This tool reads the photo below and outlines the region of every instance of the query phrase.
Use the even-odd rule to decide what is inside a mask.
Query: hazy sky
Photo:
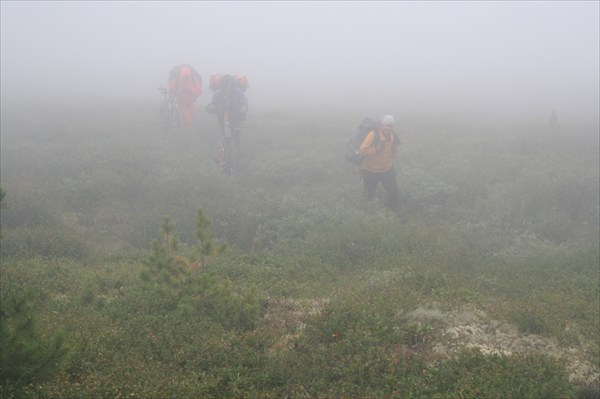
[[[599,97],[599,1],[478,1],[293,2],[285,1],[245,2],[41,1],[1,1],[1,67],[2,101],[12,101],[15,91],[33,96],[88,95],[158,98],[157,86],[165,83],[169,69],[175,64],[190,63],[200,72],[205,82],[201,103],[209,102],[208,79],[214,73],[246,74],[250,83],[248,94],[251,104],[291,106],[301,101],[326,106],[342,103],[351,105],[389,103],[398,109],[462,109],[478,112],[483,110],[549,112],[554,108],[563,113],[598,117]]]

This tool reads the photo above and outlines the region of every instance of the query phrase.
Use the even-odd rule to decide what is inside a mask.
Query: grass
[[[31,289],[35,294],[28,301],[35,323],[35,340],[48,345],[62,330],[68,354],[46,372],[3,383],[2,397],[59,398],[88,397],[357,397],[423,398],[476,397],[588,398],[598,396],[600,360],[600,296],[598,234],[598,154],[586,143],[552,141],[535,132],[512,130],[493,136],[461,124],[406,119],[401,126],[402,146],[398,163],[402,205],[400,219],[384,210],[381,188],[372,204],[364,204],[356,168],[343,160],[343,145],[364,115],[348,111],[331,114],[308,111],[255,110],[246,123],[241,173],[227,180],[214,160],[219,146],[215,120],[199,112],[197,127],[163,134],[155,124],[155,104],[118,104],[91,102],[82,105],[36,106],[27,114],[3,105],[1,176],[4,191],[2,221],[0,290],[4,307],[8,293]],[[184,268],[197,252],[196,212],[200,207],[209,220],[216,246],[227,244],[227,251],[207,255],[202,270],[177,274],[179,283],[158,271],[148,277],[150,263]],[[169,256],[152,250],[151,241],[161,240],[161,222],[167,214],[180,241]],[[3,318],[2,330],[16,319]],[[0,364],[1,372],[14,365]]]

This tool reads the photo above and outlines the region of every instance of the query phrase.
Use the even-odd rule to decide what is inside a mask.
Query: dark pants
[[[383,187],[387,193],[386,206],[395,212],[398,206],[398,189],[395,170],[392,168],[389,170],[382,173],[371,172],[366,170],[362,170],[362,174],[364,185],[365,196],[367,201],[371,200],[376,190],[378,183],[381,182]]]

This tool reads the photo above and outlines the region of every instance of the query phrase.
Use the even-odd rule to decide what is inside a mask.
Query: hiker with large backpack
[[[179,112],[184,125],[189,127],[193,126],[196,100],[202,94],[202,80],[200,74],[191,66],[187,64],[184,64],[173,67],[169,74],[169,94],[177,98]]]
[[[210,81],[210,87],[214,92],[212,100],[206,107],[206,111],[212,114],[216,114],[222,139],[222,146],[220,154],[220,162],[224,172],[229,176],[237,166],[241,149],[241,127],[246,118],[248,107],[247,99],[245,92],[248,86],[248,81],[246,77],[242,75],[219,75],[212,75]]]
[[[376,125],[367,133],[358,150],[360,158],[360,168],[364,185],[364,190],[367,202],[371,200],[380,181],[387,194],[386,206],[396,213],[398,206],[398,188],[395,169],[394,168],[394,159],[397,153],[399,142],[398,136],[394,132],[394,127],[395,121],[393,116],[389,115],[384,115],[378,124]]]

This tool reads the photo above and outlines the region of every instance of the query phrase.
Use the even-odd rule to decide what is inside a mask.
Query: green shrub
[[[600,356],[598,213],[598,145],[581,148],[570,140],[550,145],[543,138],[518,138],[535,132],[491,126],[472,128],[441,121],[403,120],[402,145],[397,165],[402,217],[398,218],[383,209],[384,191],[379,188],[373,201],[365,203],[357,168],[343,161],[343,144],[365,111],[253,111],[247,122],[239,174],[228,179],[221,175],[216,158],[220,145],[215,119],[199,118],[198,128],[165,135],[155,127],[155,103],[116,103],[112,101],[50,106],[2,113],[2,188],[9,188],[11,209],[2,211],[2,292],[29,287],[40,295],[33,308],[39,341],[54,343],[52,331],[64,330],[72,352],[69,365],[48,379],[24,386],[28,397],[387,397],[442,398],[477,397],[598,397],[594,381],[575,392],[566,380],[562,362],[540,355],[490,356],[468,351],[452,357],[434,351],[448,320],[432,318],[421,324],[408,323],[412,309],[443,309],[440,318],[465,307],[475,310],[491,335],[495,325],[518,324],[515,334],[538,333],[568,356],[569,366],[587,364],[597,373]],[[146,247],[161,227],[160,213],[172,216],[148,254]],[[198,203],[206,204],[206,214],[192,218]],[[231,251],[219,253],[219,240],[230,245]]]
[[[12,288],[1,292],[0,303],[0,382],[3,398],[19,397],[23,394],[23,390],[29,383],[41,381],[60,369],[60,364],[65,360],[68,353],[68,349],[65,343],[65,336],[64,332],[58,332],[50,337],[46,338],[38,331],[32,309],[34,299],[32,290],[18,292]]]
[[[244,330],[253,329],[260,313],[260,309],[258,300],[252,291],[236,292],[227,280],[220,280],[215,273],[207,270],[207,257],[217,255],[223,251],[224,247],[214,247],[212,234],[210,230],[210,220],[203,215],[202,210],[197,211],[197,231],[198,245],[196,249],[198,260],[193,263],[183,256],[177,255],[178,243],[177,235],[174,231],[175,225],[170,221],[169,217],[165,217],[161,225],[161,232],[164,243],[153,241],[151,254],[144,261],[145,269],[141,272],[140,277],[152,290],[159,299],[164,311],[177,309],[181,315],[196,314],[209,317],[229,328],[238,328]]]
[[[38,225],[31,227],[22,227],[6,230],[2,237],[2,244],[0,247],[0,256],[5,257],[35,257],[33,256],[62,258],[62,257],[79,259],[83,258],[88,254],[86,242],[82,236],[71,230],[66,228],[57,228],[49,226]]]
[[[564,363],[542,354],[518,355],[509,356],[497,355],[485,355],[476,350],[465,350],[456,358],[439,362],[434,366],[426,369],[426,377],[419,396],[434,398],[460,397],[483,398],[576,398],[577,389],[569,380]]]

